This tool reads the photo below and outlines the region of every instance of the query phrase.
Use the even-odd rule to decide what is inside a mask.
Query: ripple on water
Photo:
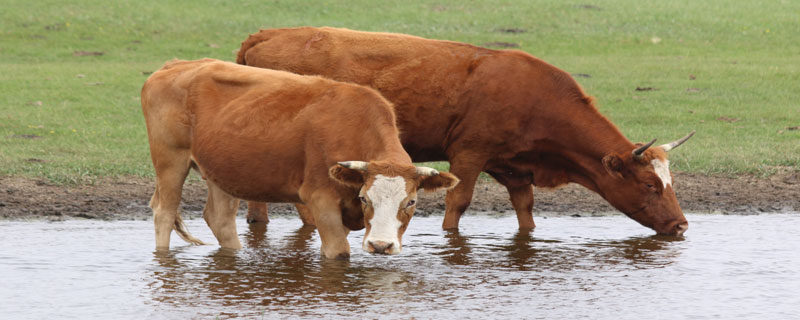
[[[350,234],[353,254],[349,262],[320,259],[318,234],[295,219],[274,218],[268,227],[238,224],[245,249],[234,251],[211,246],[188,246],[175,239],[171,251],[152,251],[152,222],[0,222],[0,284],[0,314],[12,318],[112,317],[117,318],[275,317],[422,318],[563,318],[626,319],[668,315],[677,318],[787,318],[800,313],[797,244],[800,214],[747,216],[690,215],[691,228],[686,237],[660,237],[624,217],[538,219],[535,233],[517,231],[515,217],[464,217],[460,233],[440,230],[440,217],[415,217],[404,239],[404,252],[396,256],[367,255],[360,250],[361,231]],[[201,219],[186,221],[192,233],[205,240],[214,239]]]

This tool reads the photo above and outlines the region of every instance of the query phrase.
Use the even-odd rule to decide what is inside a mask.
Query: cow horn
[[[641,147],[634,149],[632,153],[635,158],[641,158],[643,153],[651,146],[655,143],[657,139],[653,139],[653,140],[646,144],[641,146]]]
[[[694,135],[696,131],[692,130],[689,134],[684,137],[680,139],[667,144],[664,144],[660,146],[665,152],[668,152],[673,149],[679,146],[685,142]]]
[[[416,167],[416,173],[421,176],[435,176],[439,175],[439,172],[435,169],[427,167]]]
[[[366,171],[368,166],[368,163],[363,161],[345,161],[343,162],[338,162],[338,164],[346,168],[357,170]]]

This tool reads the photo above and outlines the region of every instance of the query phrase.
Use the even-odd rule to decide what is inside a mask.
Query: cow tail
[[[179,236],[185,241],[194,245],[204,245],[205,243],[191,235],[186,228],[186,227],[179,212],[175,218],[174,229]]]
[[[268,40],[270,37],[269,30],[261,30],[257,33],[251,34],[246,40],[242,42],[241,46],[237,54],[236,62],[242,65],[246,65],[245,55],[247,51],[261,42]]]

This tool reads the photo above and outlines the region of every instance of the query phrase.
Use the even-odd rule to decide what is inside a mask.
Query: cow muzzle
[[[681,236],[687,231],[689,226],[688,221],[684,220],[678,220],[680,221],[675,221],[666,225],[663,229],[657,231],[658,234],[662,235],[677,236]]]
[[[395,241],[391,241],[373,240],[369,239],[365,241],[364,240],[363,249],[370,253],[381,254],[385,254],[392,255],[400,253],[401,249],[401,245]]]
[[[379,253],[383,254],[392,249],[393,247],[393,243],[389,242],[379,241],[369,241],[368,244],[368,248],[369,246],[371,252],[374,253]]]

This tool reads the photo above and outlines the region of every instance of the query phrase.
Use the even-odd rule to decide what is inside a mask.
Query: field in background
[[[153,176],[138,93],[147,76],[171,58],[190,59],[209,57],[232,61],[241,41],[258,29],[304,25],[345,27],[360,30],[396,32],[489,46],[516,46],[575,75],[588,93],[596,97],[598,106],[632,141],[673,140],[694,129],[699,133],[688,143],[670,154],[674,170],[716,174],[769,174],[778,170],[800,170],[800,139],[800,1],[670,1],[651,3],[629,0],[601,1],[391,1],[72,1],[33,1],[7,0],[0,12],[0,175],[40,176],[57,183],[90,183],[99,177]]]

